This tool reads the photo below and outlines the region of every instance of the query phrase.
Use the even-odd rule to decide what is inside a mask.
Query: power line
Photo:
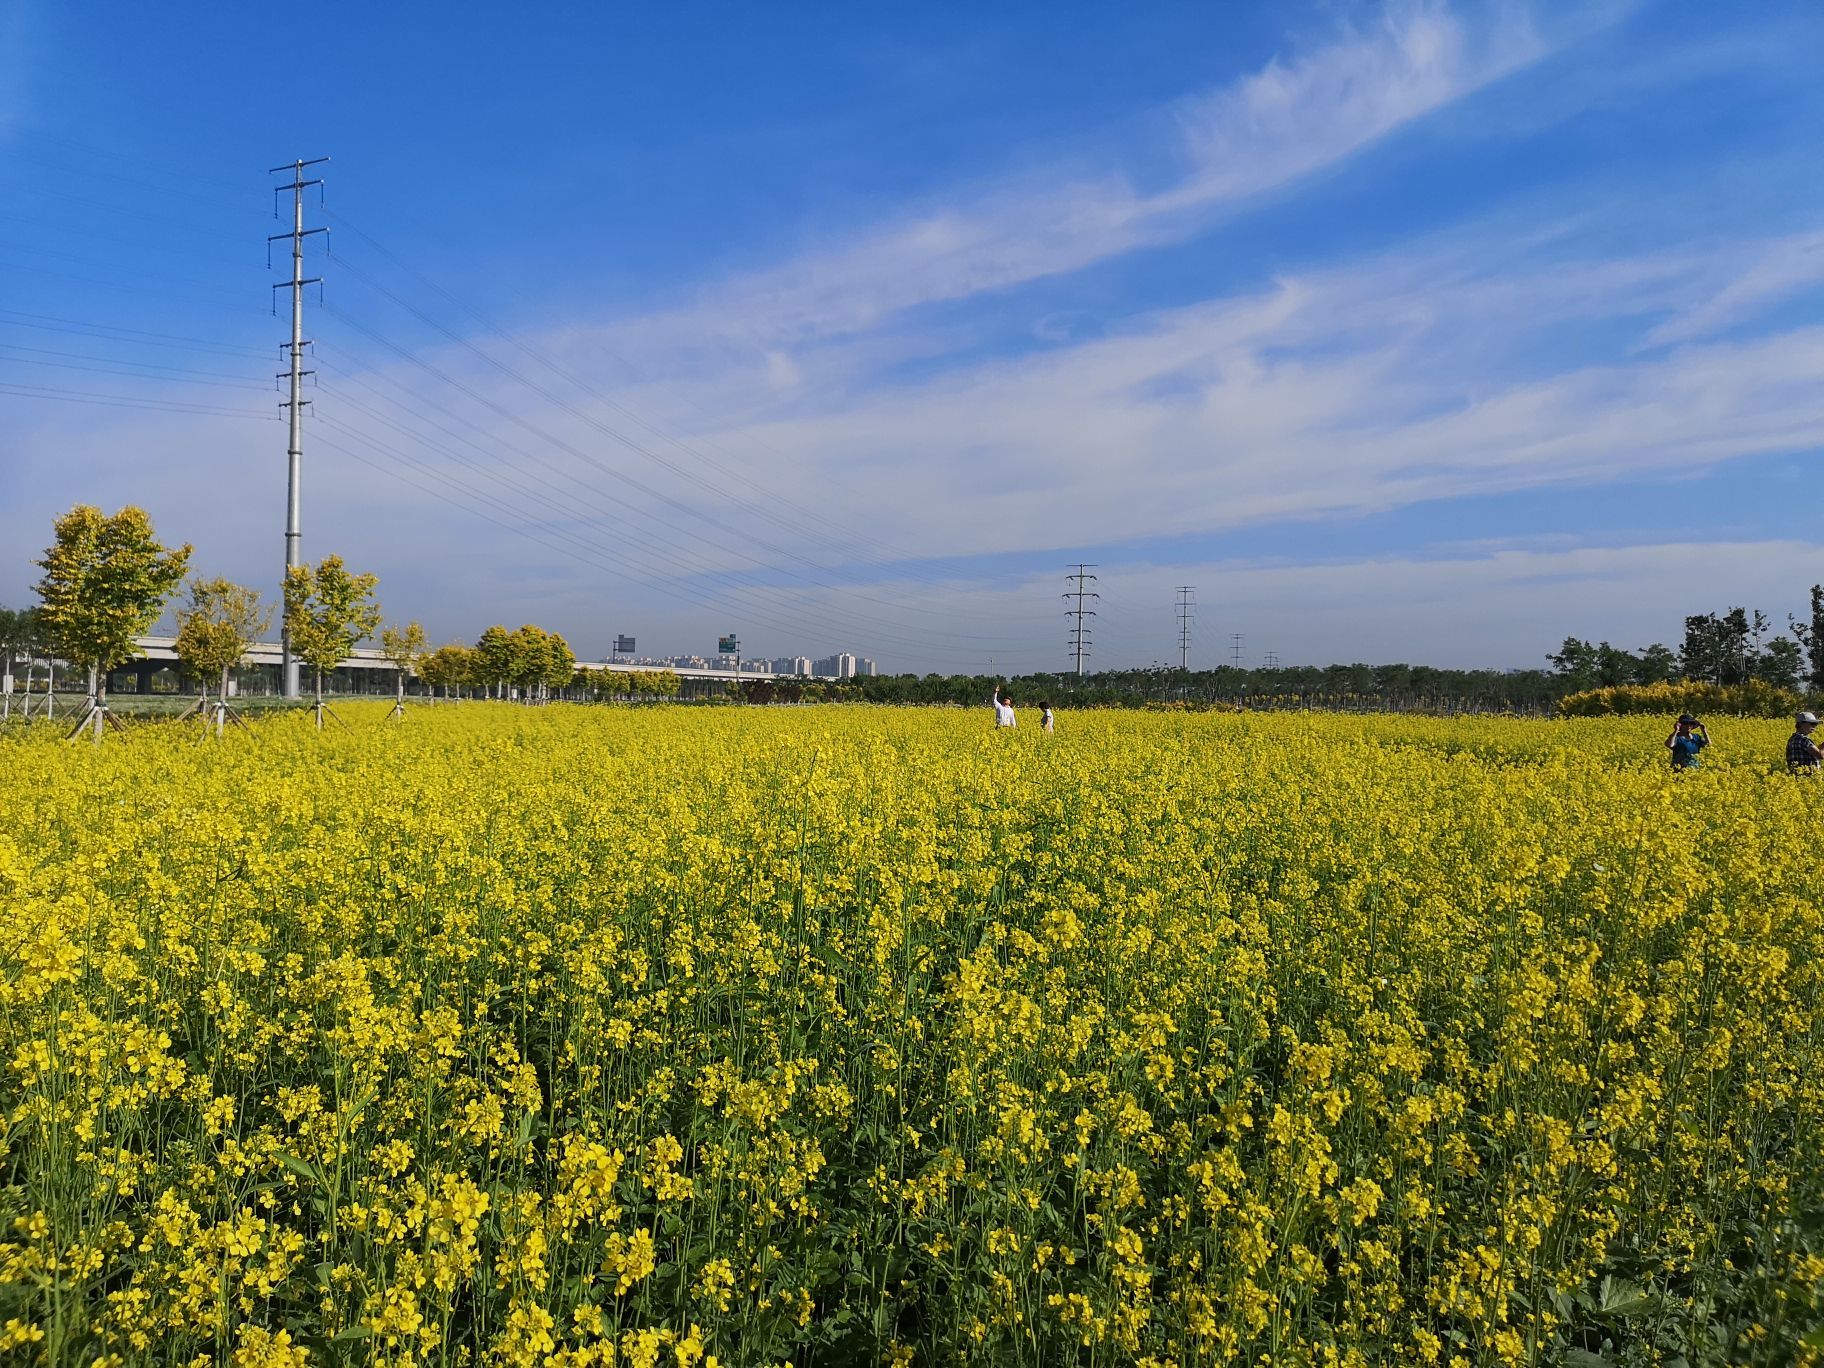
[[[517,448],[505,447],[499,454],[480,444],[472,434],[449,427],[419,407],[388,394],[331,363],[320,363],[322,368],[411,418],[410,427],[341,393],[335,402],[362,414],[407,439],[440,454],[514,494],[544,506],[565,519],[573,520],[583,511],[620,525],[619,537],[646,552],[657,562],[669,561],[687,573],[740,581],[759,593],[777,593],[781,587],[750,572],[688,559],[675,545],[628,521],[631,505],[602,501],[594,488],[561,467]],[[825,611],[854,620],[841,629],[846,633],[877,629],[877,615],[857,614],[832,603]],[[1005,641],[1005,635],[991,637],[927,628],[912,629],[928,640]],[[739,542],[706,541],[713,550],[744,559],[763,570],[765,564],[745,551]],[[424,436],[425,430],[437,431],[481,458],[476,460]],[[687,539],[705,540],[667,520],[647,514],[653,521]],[[540,465],[576,485],[581,494],[538,472]],[[541,486],[548,494],[527,487],[524,481]],[[625,546],[616,546],[615,553],[624,554]],[[498,465],[503,455],[508,465]]]
[[[1065,599],[1074,602],[1074,606],[1066,610],[1066,615],[1075,619],[1071,634],[1070,647],[1074,658],[1075,672],[1080,678],[1083,673],[1083,661],[1091,650],[1090,628],[1084,621],[1086,617],[1095,617],[1095,610],[1084,608],[1085,599],[1098,599],[1101,595],[1085,588],[1086,584],[1093,584],[1098,577],[1090,572],[1096,567],[1088,563],[1077,563],[1073,572],[1065,577],[1075,586],[1063,595]]]
[[[632,568],[621,545],[594,541],[554,523],[530,522],[524,509],[342,423],[326,414],[317,414],[317,425],[387,455],[427,477],[421,481],[338,443],[319,440],[321,448],[348,457],[455,507],[573,559],[692,606],[739,613],[789,635],[825,633],[837,637],[851,635],[854,629],[833,625],[786,603],[759,600],[760,607],[745,600],[750,592],[725,584],[707,591],[663,582]],[[912,650],[916,645],[894,635],[879,633],[875,634],[901,649]],[[560,513],[573,511],[568,506],[541,499]],[[456,493],[476,502],[466,504]]]
[[[191,337],[90,322],[0,308],[0,325],[95,338],[99,340],[136,342],[153,339],[170,348],[234,355],[266,357],[269,353],[265,348],[238,347]]]
[[[185,383],[214,384],[222,387],[265,388],[261,382],[250,377],[227,372],[205,371],[88,353],[72,352],[0,342],[0,352],[24,354],[16,356],[0,356],[0,360],[49,367],[136,376],[140,378],[170,381],[173,377],[182,377]]]
[[[513,424],[540,442],[595,469],[689,518],[705,523],[719,536],[709,535],[645,509],[623,502],[624,513],[646,519],[681,538],[725,554],[748,543],[819,570],[816,562],[762,540],[670,496],[639,479],[609,465],[573,443],[552,434],[369,327],[349,317],[345,310],[326,305],[326,312],[395,355],[459,391],[479,406]],[[821,589],[897,610],[947,618],[953,615],[943,610],[898,602],[801,572],[787,572]],[[533,451],[516,447],[515,455],[538,462],[558,476],[593,494],[594,487],[563,466]],[[931,629],[928,634],[935,637],[996,642],[1006,639],[1001,633],[988,636]],[[765,566],[757,557],[738,551],[756,565]]]
[[[18,397],[49,399],[112,407],[135,408],[166,412],[269,420],[269,414],[231,408],[150,400],[133,397],[47,387],[25,386],[0,381],[0,392]]]
[[[660,490],[645,488],[639,491],[662,502],[669,502],[693,524],[709,523],[710,533],[707,537],[687,531],[664,519],[655,519],[651,511],[629,504],[622,506],[625,517],[669,527],[671,532],[655,533],[665,541],[654,543],[653,550],[658,565],[675,564],[683,574],[724,581],[731,578],[752,583],[757,597],[763,590],[768,598],[776,596],[784,603],[798,597],[813,602],[821,596],[811,594],[804,586],[805,579],[831,596],[820,604],[821,613],[849,615],[837,606],[844,599],[860,599],[906,613],[926,614],[947,618],[975,618],[980,610],[932,608],[915,603],[898,601],[884,595],[867,593],[851,582],[857,566],[844,552],[841,570],[831,570],[828,575],[806,575],[790,567],[763,562],[750,548],[760,548],[813,570],[824,569],[817,562],[786,548],[770,545],[764,540],[754,537],[743,519],[715,518],[707,511],[670,500]],[[793,533],[814,536],[825,549],[819,560],[830,555],[839,539],[858,548],[871,547],[878,551],[887,547],[885,543],[872,539],[864,543],[858,536],[861,524],[853,520],[837,521],[832,514],[793,504],[767,487],[764,480],[721,464],[704,455],[699,448],[670,435],[601,392],[572,371],[559,367],[542,353],[512,336],[496,331],[502,345],[512,346],[538,363],[549,373],[609,409],[694,459],[687,462],[668,461],[599,421],[599,417],[579,411],[572,393],[570,402],[544,388],[540,396],[563,407],[569,412],[653,459],[675,475],[741,507],[743,511],[765,519]],[[152,333],[148,330],[120,328],[104,324],[83,323],[77,320],[60,320],[50,315],[22,315],[8,311],[0,320],[25,327],[34,327],[131,344],[151,338],[201,351],[215,351],[226,355],[245,354],[242,349],[228,347],[199,338],[187,338]],[[669,540],[672,534],[685,537],[703,546],[715,548],[717,561],[731,554],[740,556],[757,567],[765,567],[767,583],[762,583],[754,575],[702,565],[692,565],[676,554],[676,545]],[[46,390],[12,387],[23,395],[66,398],[74,402],[95,402],[178,412],[185,411],[206,412],[201,406],[131,399],[124,395],[85,395],[73,393],[62,395]],[[411,312],[423,322],[464,345],[516,381],[540,393],[542,389],[531,381],[522,368],[501,367],[469,344],[466,338],[454,336],[421,311],[377,281],[370,281],[376,292]],[[918,582],[949,585],[954,578],[937,575],[919,564],[927,551],[898,553],[906,562],[883,566],[883,580],[900,579],[909,586]],[[214,230],[204,228],[194,220],[177,217],[181,210],[165,214],[139,212],[137,203],[131,209],[120,207],[121,215],[151,226],[155,234],[161,227],[167,231],[157,235],[169,237],[171,230],[216,235]],[[489,471],[489,478],[496,480],[515,497],[531,497],[516,480],[525,473],[526,452],[509,450],[503,455],[493,455],[486,461],[471,467],[479,472],[498,461],[509,462],[507,477]],[[158,372],[144,378],[165,378],[184,374],[178,366],[161,366],[120,358],[108,358],[71,353],[69,360],[118,365],[135,369],[118,373],[131,374],[141,369]],[[174,194],[179,193],[163,175],[156,183],[113,172],[90,172],[88,168],[74,167],[112,185]],[[968,634],[943,630],[934,622],[931,629],[910,628],[919,637],[1008,642],[1006,634]],[[199,193],[187,196],[197,206],[209,201],[209,212],[213,217],[217,206],[231,202],[233,196],[222,193],[229,189],[225,182],[210,181],[207,194]],[[68,149],[107,158],[129,172],[138,170],[138,164],[105,149],[91,148],[64,139]],[[529,426],[529,431],[540,440],[582,460],[588,460],[588,454],[552,436],[562,428],[542,430]],[[51,199],[100,208],[102,200],[43,187],[39,192]],[[310,356],[310,344],[299,337],[300,346],[281,348],[294,354],[286,358],[300,371],[300,380],[311,373],[302,367],[301,358]],[[276,234],[273,240],[293,239],[302,226],[297,210],[298,188],[295,184],[280,184],[278,190],[292,189],[294,196],[293,234]],[[740,484],[743,491],[751,490],[756,498],[749,498],[704,475],[704,470],[713,470]],[[383,256],[391,256],[382,245],[338,217],[338,229],[347,229],[364,240]],[[562,480],[589,489],[590,482],[573,473],[575,466],[565,470],[552,465],[553,472]],[[437,373],[435,368],[428,368],[438,380],[453,383],[478,403],[485,403],[482,396],[457,382],[454,377]],[[575,515],[576,496],[551,485],[563,501],[562,510],[565,515]],[[450,299],[472,316],[479,317],[456,296],[432,281],[432,287],[445,298]],[[308,401],[303,394],[298,394],[296,402],[284,404],[294,421],[300,417],[299,412]],[[394,373],[376,369],[371,377],[390,385],[400,384]],[[303,180],[301,173],[303,167],[316,163],[312,160],[276,170],[292,169],[294,182]],[[758,434],[744,434],[741,440],[772,450]],[[491,436],[484,425],[476,424],[474,431],[495,443],[501,440]],[[200,381],[212,373],[197,370],[188,373],[191,378]],[[404,266],[416,279],[429,279],[410,267]],[[612,554],[618,558],[625,555],[625,549],[617,547]],[[875,564],[882,564],[880,555],[865,557]],[[313,409],[312,417],[315,422],[326,421]],[[406,352],[406,359],[420,365],[418,358]],[[385,345],[385,339],[369,331],[369,335]],[[39,349],[49,359],[51,348]],[[214,376],[229,379],[225,373],[215,371]],[[442,396],[434,396],[429,402],[434,406]],[[878,628],[878,620],[871,617],[867,620]],[[288,443],[288,458],[292,447],[302,443]],[[402,392],[414,392],[406,386],[400,385]],[[225,414],[234,412],[223,408],[215,411]],[[200,186],[205,178],[193,176]],[[525,516],[520,510],[515,510],[514,516]],[[361,276],[357,267],[350,274]],[[413,433],[414,440],[422,440],[419,434]],[[620,505],[620,500],[608,499],[612,503]],[[689,503],[696,505],[700,502],[692,498]],[[771,506],[758,506],[756,500]],[[289,369],[283,379],[290,380]],[[118,206],[107,205],[111,212]]]
[[[723,537],[706,536],[647,512],[640,513],[681,536],[721,549],[728,544],[725,538],[748,542],[784,560],[795,562],[819,574],[796,573],[818,587],[885,607],[948,619],[958,615],[952,611],[888,599],[818,577],[840,573],[811,558],[742,529],[678,499],[532,424],[527,419],[352,319],[342,310],[330,306],[327,310],[366,336],[543,442],[578,459],[649,498],[708,526]],[[762,517],[798,535],[811,535],[706,478],[654,452],[651,448],[570,403],[437,322],[353,266],[348,271],[482,361],[560,409],[667,470],[753,515]],[[999,640],[998,636],[978,636],[974,639]],[[577,477],[562,471],[565,478],[575,481]]]
[[[621,533],[623,540],[598,541],[562,523],[574,523],[578,510],[575,499],[553,485],[556,498],[519,486],[496,469],[426,439],[417,431],[394,423],[360,405],[352,405],[409,439],[503,487],[509,494],[547,508],[559,521],[539,522],[537,514],[378,440],[319,411],[316,423],[423,472],[433,481],[539,530],[532,533],[517,525],[509,529],[551,546],[546,534],[569,544],[553,548],[695,606],[737,611],[797,633],[824,633],[840,639],[867,630],[905,649],[932,650],[929,640],[919,645],[880,631],[877,618],[843,623],[813,608],[797,608],[768,595],[777,593],[777,587],[754,581],[751,589],[736,583],[752,577],[711,567],[679,565],[686,577],[714,580],[714,588],[694,590],[669,585],[635,571],[628,562],[626,540],[662,561],[666,550],[637,533]],[[330,447],[417,487],[424,487],[341,446]],[[788,627],[776,618],[767,618],[770,612],[782,612],[797,620]],[[438,498],[459,508],[466,506],[438,491]],[[486,513],[477,513],[489,522],[509,526]]]
[[[383,257],[419,279],[482,326],[489,333],[508,344],[552,374],[664,442],[674,446],[727,477],[738,481],[792,515],[820,525],[825,531],[807,533],[803,527],[794,528],[802,535],[826,536],[832,533],[861,550],[862,544],[852,539],[853,530],[814,510],[797,505],[751,477],[716,460],[697,446],[669,433],[606,394],[519,337],[508,334],[467,303],[396,256],[373,237],[332,210],[331,216]],[[431,326],[470,349],[474,347],[383,287],[375,287]],[[633,448],[700,484],[701,476],[685,472],[645,448]],[[645,378],[636,365],[611,350],[607,354],[639,378]],[[749,437],[774,455],[784,455],[768,443]],[[756,508],[757,513],[785,526],[779,517]],[[718,488],[718,492],[738,503],[747,502]],[[497,367],[501,363],[482,355]]]
[[[492,338],[513,348],[553,376],[693,459],[694,466],[681,466],[582,409],[554,395],[427,314],[351,264],[350,273],[465,350],[635,452],[758,517],[812,540],[834,535],[838,544],[855,549],[857,563],[895,571],[929,586],[940,585],[936,578],[915,568],[924,553],[904,550],[876,537],[865,543],[856,537],[854,528],[784,497],[759,480],[713,458],[698,445],[669,433],[515,335],[505,331],[469,303],[402,259],[343,214],[330,210],[329,217],[399,270],[413,277],[479,324]],[[703,475],[703,466],[743,485],[784,512],[775,513]],[[945,617],[985,617],[963,609],[935,609],[861,595],[868,602]],[[829,566],[754,538],[755,544],[815,569],[837,573]],[[785,461],[785,453],[749,432],[744,439]],[[646,378],[634,363],[608,349],[607,354],[638,378]],[[869,547],[891,553],[890,558],[876,554]],[[821,530],[811,528],[797,519],[821,525]]]

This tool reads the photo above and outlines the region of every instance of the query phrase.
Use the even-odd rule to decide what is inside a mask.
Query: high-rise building
[[[861,658],[858,663],[857,674],[866,677],[876,677],[879,672],[876,662],[868,658]]]
[[[777,675],[785,675],[797,677],[809,677],[812,673],[812,661],[807,657],[782,657],[772,661],[772,672]]]
[[[820,659],[814,663],[812,673],[817,676],[831,678],[850,678],[855,675],[857,662],[855,656],[846,652],[842,652]]]

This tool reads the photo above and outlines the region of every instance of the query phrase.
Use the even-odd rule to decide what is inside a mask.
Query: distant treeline
[[[1568,690],[1557,677],[1546,671],[1447,670],[1426,666],[1354,664],[1253,670],[1225,666],[1210,670],[1147,669],[1102,671],[1078,677],[1073,673],[1041,673],[1012,677],[907,674],[818,681],[756,680],[743,687],[749,701],[845,700],[899,704],[986,706],[996,684],[1006,684],[1018,709],[1048,702],[1059,708],[1171,706],[1277,708],[1314,707],[1369,710],[1514,711],[1547,714]]]
[[[1684,638],[1677,650],[1659,643],[1635,651],[1568,636],[1548,659],[1551,669],[1459,670],[1401,663],[1192,670],[1162,668],[1026,675],[1007,681],[1017,706],[1050,702],[1059,707],[1227,706],[1459,712],[1596,713],[1663,709],[1682,699],[1720,711],[1775,715],[1808,693],[1824,695],[1824,586],[1813,586],[1806,616],[1788,616],[1786,633],[1777,632],[1767,614],[1739,607],[1686,616]],[[780,681],[747,693],[750,698],[832,698],[889,703],[986,705],[997,680],[987,676],[884,675],[803,685]]]

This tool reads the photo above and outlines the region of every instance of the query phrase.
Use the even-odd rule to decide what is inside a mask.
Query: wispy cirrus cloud
[[[1789,235],[1756,245],[1747,258],[1747,266],[1734,268],[1712,291],[1650,332],[1645,340],[1648,345],[1668,345],[1699,338],[1752,319],[1765,310],[1824,284],[1824,230]]]
[[[1428,246],[1282,277],[1259,290],[1126,318],[1099,336],[945,368],[912,380],[880,374],[839,341],[796,350],[800,385],[778,392],[749,367],[678,373],[648,387],[636,402],[682,429],[713,403],[747,416],[699,434],[791,498],[838,509],[838,520],[945,557],[1207,532],[1268,520],[1353,516],[1455,497],[1670,475],[1733,458],[1824,445],[1824,333],[1807,327],[1667,349],[1564,345],[1566,331],[1641,338],[1704,305],[1725,262],[1753,258],[1766,246],[1750,239],[1691,249],[1570,260],[1531,252],[1551,235],[1476,235],[1448,247]]]
[[[1039,663],[1055,646],[1056,584],[1022,572],[1040,557],[1105,553],[1110,594],[1169,603],[1169,584],[1219,576],[1228,599],[1309,624],[1312,652],[1512,663],[1516,633],[1609,634],[1594,607],[1624,616],[1655,580],[1752,598],[1758,545],[1789,575],[1812,547],[1669,539],[1651,550],[1582,545],[1331,560],[1330,530],[1393,509],[1688,474],[1737,458],[1824,446],[1824,332],[1775,313],[1820,280],[1817,230],[1772,236],[1581,231],[1628,215],[1579,186],[1560,186],[1372,252],[1349,240],[1303,259],[1266,252],[1226,273],[1223,289],[1176,282],[1145,300],[1074,290],[1076,273],[1171,243],[1227,252],[1221,230],[1241,215],[1565,48],[1565,34],[1524,11],[1395,3],[1155,118],[1148,154],[1127,165],[1107,152],[959,189],[769,267],[704,284],[674,309],[529,338],[594,387],[572,387],[486,337],[476,344],[539,376],[534,391],[457,346],[429,356],[457,387],[329,331],[312,437],[337,476],[312,487],[313,515],[334,523],[339,543],[378,548],[368,563],[457,619],[485,600],[493,617],[559,604],[609,631],[601,586],[698,634],[761,621],[752,604],[834,628],[768,643],[779,651],[859,645],[907,667],[980,665],[958,638],[978,621]],[[34,448],[74,452],[99,483],[129,463],[170,484],[170,505],[229,527],[252,486],[229,460],[209,490],[188,492],[184,434],[169,431],[149,463],[143,426]],[[1284,563],[1223,561],[1195,549],[1167,568],[1148,559],[1161,537],[1218,547],[1227,532],[1283,528]],[[1119,611],[1103,618],[1113,659],[1147,658],[1144,633],[1123,642]],[[716,605],[699,613],[639,595],[652,580]],[[1571,543],[1601,540],[1602,527],[1580,523]],[[616,482],[606,467],[637,473],[644,489]],[[1288,635],[1273,643],[1289,659],[1305,647]],[[1350,645],[1354,621],[1380,636]]]
[[[1121,253],[1190,236],[1223,212],[1333,166],[1389,134],[1527,65],[1551,50],[1551,42],[1518,6],[1498,6],[1478,17],[1426,0],[1403,0],[1295,55],[1275,58],[1253,74],[1162,114],[1169,172],[1158,187],[1144,188],[1122,167],[1047,166],[922,210],[916,209],[779,266],[707,288],[693,307],[643,323],[649,341],[660,331],[699,345],[711,334],[764,348],[864,330],[905,309],[983,294],[1078,270]]]

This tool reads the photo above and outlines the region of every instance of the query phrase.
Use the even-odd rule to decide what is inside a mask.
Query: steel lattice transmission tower
[[[1195,609],[1195,586],[1178,586],[1176,593],[1176,614],[1179,626],[1180,670],[1188,670],[1188,655]]]
[[[1084,620],[1096,616],[1095,610],[1084,606],[1085,600],[1099,599],[1099,594],[1085,587],[1096,582],[1097,576],[1090,572],[1096,567],[1092,564],[1078,563],[1066,578],[1073,584],[1073,589],[1064,593],[1063,597],[1075,605],[1066,609],[1066,615],[1075,619],[1068,644],[1073,656],[1075,672],[1080,679],[1083,673],[1083,663],[1091,648],[1091,628]]]
[[[1238,671],[1241,667],[1244,636],[1241,632],[1231,633],[1232,664]]]
[[[273,289],[291,289],[291,340],[281,347],[288,354],[289,368],[278,377],[289,380],[289,397],[281,406],[289,410],[287,513],[285,540],[285,572],[301,565],[300,486],[302,424],[302,384],[304,376],[315,373],[302,368],[303,349],[310,344],[303,336],[303,302],[305,285],[322,282],[320,277],[306,278],[303,273],[303,249],[305,237],[329,231],[324,227],[304,228],[304,189],[322,185],[322,179],[304,179],[304,168],[329,161],[325,156],[271,168],[269,174],[291,170],[293,181],[275,187],[275,196],[289,190],[293,197],[293,226],[290,232],[268,236],[268,244],[285,239],[291,242],[292,269],[290,281],[274,283]],[[299,665],[291,650],[288,630],[282,630],[282,695],[287,698],[300,697]]]

